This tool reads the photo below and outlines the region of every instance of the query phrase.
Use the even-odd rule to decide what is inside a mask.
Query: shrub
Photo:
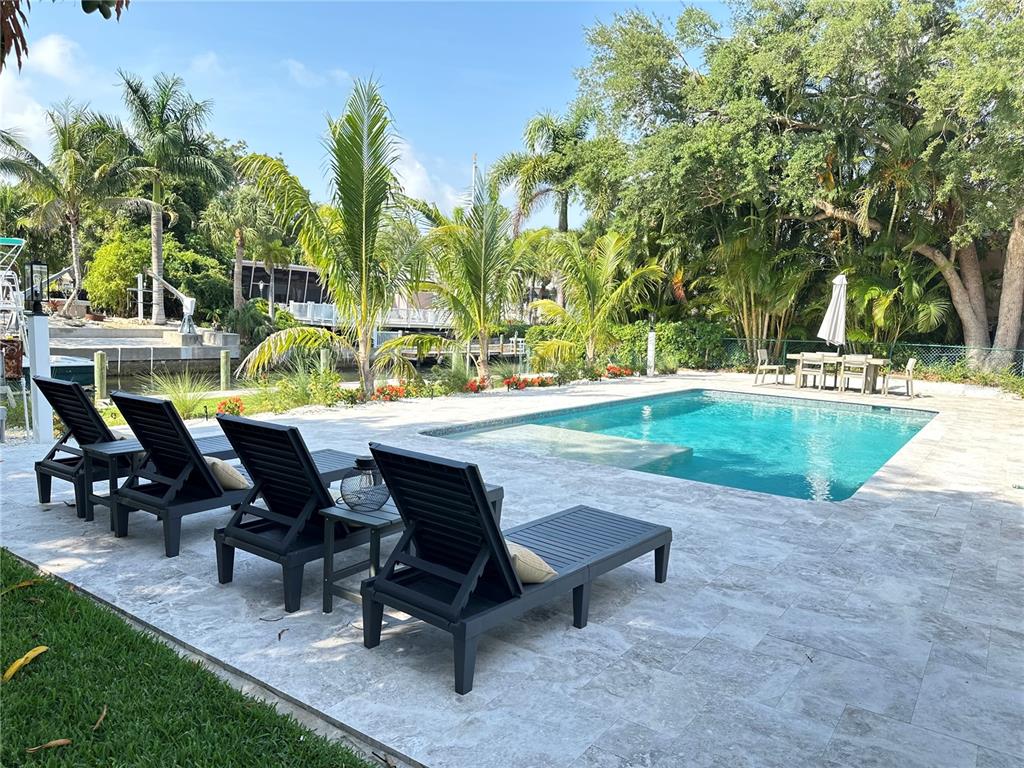
[[[467,384],[473,377],[463,357],[456,356],[451,360],[434,366],[431,373],[434,382],[438,389],[438,394],[451,394],[466,391]]]
[[[237,396],[233,396],[217,402],[216,411],[219,414],[225,414],[239,416],[244,412],[245,408],[244,404],[241,398]]]
[[[364,402],[364,397],[361,389],[357,387],[352,387],[348,388],[342,388],[339,393],[339,402],[346,405],[352,406]]]
[[[633,376],[634,372],[632,368],[612,364],[608,364],[605,371],[605,376],[610,379]]]
[[[196,299],[196,320],[210,320],[217,310],[232,306],[232,285],[226,273],[227,267],[215,258],[181,248],[173,238],[165,238],[165,278],[183,293]]]
[[[338,372],[330,368],[318,368],[309,375],[308,389],[310,401],[316,404],[326,406],[333,406],[342,399],[342,377]]]
[[[197,375],[187,369],[182,372],[171,374],[153,374],[150,381],[149,388],[150,393],[163,396],[170,400],[183,419],[189,419],[198,416],[204,400],[209,392],[215,388],[214,381],[209,377]]]
[[[471,378],[465,385],[464,390],[465,392],[476,393],[486,390],[488,387],[488,381],[484,378]]]
[[[724,359],[725,353],[724,340],[728,333],[727,329],[718,323],[700,318],[689,318],[681,321],[656,323],[655,328],[656,336],[655,359],[673,357],[678,367],[702,368],[707,367],[718,367]],[[618,342],[614,354],[621,364],[640,370],[646,369],[648,324],[643,321],[616,327],[613,332]]]
[[[136,231],[129,231],[119,228],[96,250],[83,280],[83,285],[93,309],[101,309],[116,315],[134,315],[135,297],[127,291],[136,287],[137,275],[151,264],[151,248],[149,234],[143,235]]]
[[[371,400],[389,402],[407,398],[407,390],[405,386],[401,384],[397,385],[386,384],[377,387],[371,397]]]

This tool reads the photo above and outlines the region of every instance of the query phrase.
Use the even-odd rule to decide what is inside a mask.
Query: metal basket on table
[[[384,482],[375,462],[371,456],[361,456],[356,459],[354,468],[341,481],[341,499],[351,510],[359,512],[372,512],[381,508],[389,500],[390,492]]]

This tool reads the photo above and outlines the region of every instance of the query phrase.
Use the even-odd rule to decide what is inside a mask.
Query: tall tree
[[[635,142],[637,162],[623,199],[647,244],[687,236],[706,248],[722,226],[694,229],[708,217],[730,219],[751,205],[803,226],[805,242],[822,252],[833,238],[848,242],[867,257],[873,245],[890,241],[899,252],[939,270],[970,347],[1006,346],[1018,336],[1024,289],[1024,257],[1013,246],[1024,243],[1024,215],[1018,216],[1024,183],[1024,149],[1022,145],[1024,20],[1013,0],[982,0],[962,6],[946,0],[886,0],[851,4],[842,0],[799,0],[794,3],[753,3],[737,7],[728,37],[704,11],[688,7],[679,17],[674,32],[634,11],[589,31],[594,57],[581,76],[585,99],[601,105],[610,125]],[[1001,289],[997,318],[984,288],[986,282]],[[989,264],[1003,264],[986,278],[979,253],[987,250]],[[689,50],[696,48],[705,64],[699,69],[686,63]]]
[[[542,299],[534,303],[544,318],[558,327],[559,336],[536,345],[539,357],[558,360],[571,358],[582,347],[585,361],[590,367],[596,363],[598,354],[612,341],[611,329],[614,323],[621,320],[664,276],[663,267],[653,263],[633,268],[629,262],[629,239],[613,230],[598,238],[591,249],[585,249],[575,235],[567,234],[559,241],[558,258],[565,283],[566,303],[564,307],[552,300]]]
[[[294,233],[306,259],[318,268],[330,296],[349,324],[353,337],[345,341],[354,351],[364,395],[369,396],[374,390],[373,357],[373,332],[393,304],[396,295],[409,290],[413,276],[412,264],[419,256],[419,232],[396,214],[394,203],[400,190],[393,168],[399,157],[397,138],[392,131],[389,113],[375,82],[356,82],[341,118],[328,120],[328,131],[324,143],[327,154],[326,167],[330,169],[331,204],[318,206],[281,160],[261,155],[250,155],[240,163],[241,174],[252,181],[276,213],[278,224]],[[297,348],[316,348],[342,341],[327,329],[299,327],[276,332],[250,353],[243,366],[246,371],[260,371]]]
[[[127,151],[135,160],[135,171],[147,181],[150,204],[152,272],[163,278],[163,242],[165,209],[170,201],[169,181],[173,178],[199,180],[216,186],[227,183],[232,171],[212,150],[209,139],[204,130],[212,105],[210,101],[196,101],[185,89],[183,80],[178,76],[158,75],[150,88],[138,77],[122,72],[124,106],[128,113],[129,131],[126,135]],[[162,285],[154,280],[153,288],[152,323],[160,325],[166,322]]]
[[[575,175],[579,161],[580,146],[586,142],[591,120],[587,110],[576,108],[563,117],[547,112],[539,113],[526,124],[523,136],[525,151],[508,153],[497,159],[490,178],[501,188],[513,183],[516,193],[515,229],[519,229],[521,222],[542,204],[552,202],[559,218],[557,227],[560,232],[568,232],[568,209],[578,185]]]
[[[65,226],[69,236],[73,286],[69,298],[75,299],[82,284],[83,270],[80,231],[87,206],[112,205],[139,201],[119,196],[131,180],[130,165],[121,157],[111,153],[112,135],[106,123],[83,107],[66,102],[45,113],[50,144],[50,160],[46,163],[25,147],[13,133],[0,130],[0,174],[9,174],[19,179],[28,191],[32,203],[32,222],[45,231]],[[63,311],[68,312],[71,301],[65,303]]]
[[[281,232],[274,226],[273,213],[257,189],[250,184],[242,184],[227,190],[213,200],[203,213],[201,223],[216,247],[232,249],[234,254],[233,277],[233,305],[236,310],[244,304],[242,277],[243,261],[248,250],[250,255],[259,254],[276,240],[280,242]]]

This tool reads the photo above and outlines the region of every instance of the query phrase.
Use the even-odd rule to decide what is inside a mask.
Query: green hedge
[[[723,325],[703,319],[693,318],[681,321],[656,323],[656,357],[661,368],[663,361],[673,363],[665,367],[706,368],[718,367],[723,361],[725,352],[724,340],[728,331]],[[642,321],[618,327],[613,331],[618,343],[611,355],[620,363],[639,370],[646,369],[648,323]]]
[[[718,323],[699,318],[671,322],[660,322],[655,325],[656,337],[656,354],[659,368],[673,369],[681,367],[694,368],[714,368],[720,366],[725,358],[725,339],[729,330]],[[631,324],[617,326],[612,330],[617,343],[608,352],[612,361],[639,370],[644,370],[646,365],[648,322],[639,321]],[[529,349],[535,349],[538,343],[561,336],[558,325],[536,325],[526,329],[525,338]]]

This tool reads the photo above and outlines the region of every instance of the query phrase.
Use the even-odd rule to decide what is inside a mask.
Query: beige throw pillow
[[[540,583],[545,582],[556,575],[556,571],[537,554],[525,546],[506,539],[506,545],[511,556],[513,566],[521,582],[525,584]]]
[[[204,457],[214,476],[220,484],[226,490],[232,490],[247,489],[251,487],[250,484],[242,474],[233,466],[220,458],[210,457]]]

